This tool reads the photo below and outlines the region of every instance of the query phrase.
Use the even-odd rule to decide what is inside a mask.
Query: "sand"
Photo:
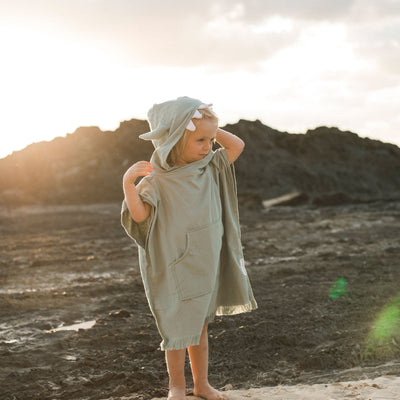
[[[319,384],[309,385],[301,384],[290,386],[286,385],[245,390],[230,390],[225,392],[230,400],[238,400],[240,399],[253,400],[320,400],[324,399],[329,400],[400,400],[400,377],[390,376],[384,376],[374,379],[344,382],[339,382],[331,384]],[[188,396],[187,399],[196,400],[201,398],[193,396]],[[155,398],[152,400],[163,400],[167,398]]]

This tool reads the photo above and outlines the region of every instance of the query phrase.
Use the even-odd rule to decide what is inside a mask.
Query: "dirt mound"
[[[341,131],[336,128],[321,127],[302,134],[291,134],[274,130],[258,121],[241,120],[237,123],[223,127],[244,139],[246,143],[245,151],[236,163],[239,196],[243,206],[261,207],[261,201],[294,192],[304,193],[302,197],[297,199],[297,204],[312,203],[318,205],[325,205],[400,199],[400,150],[397,146],[359,137],[355,133]],[[104,132],[96,127],[80,127],[72,134],[46,142],[35,143],[20,151],[0,160],[0,204],[10,207],[23,204],[66,204],[97,203],[122,200],[122,175],[131,164],[142,159],[149,159],[153,150],[151,143],[139,139],[138,135],[149,130],[148,122],[139,120],[121,122],[119,129]]]
[[[245,151],[236,163],[238,187],[261,194],[264,200],[295,192],[304,193],[303,203],[309,202],[321,205],[343,204],[400,198],[400,150],[397,146],[366,138],[361,138],[354,133],[341,131],[336,128],[320,127],[303,134],[291,134],[274,130],[257,121],[253,122],[241,120],[236,124],[226,126],[226,129],[240,136],[246,143]]]

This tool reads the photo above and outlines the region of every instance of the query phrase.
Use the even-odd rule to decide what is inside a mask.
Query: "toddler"
[[[122,206],[121,221],[128,235],[135,240],[138,246],[140,269],[148,302],[162,339],[161,347],[166,353],[166,360],[169,377],[169,400],[184,400],[186,392],[184,370],[187,348],[194,382],[194,395],[210,400],[226,399],[224,395],[208,383],[208,342],[207,327],[216,315],[230,315],[250,311],[257,308],[245,267],[241,244],[235,177],[233,163],[242,152],[244,144],[240,138],[218,127],[218,118],[209,105],[188,97],[181,97],[175,100],[153,105],[148,114],[151,131],[139,136],[143,139],[151,140],[155,148],[150,162],[140,161],[131,166],[124,174],[123,183],[125,197]],[[217,151],[212,150],[213,142],[217,142],[222,146]],[[139,184],[134,185],[138,177],[143,177]]]

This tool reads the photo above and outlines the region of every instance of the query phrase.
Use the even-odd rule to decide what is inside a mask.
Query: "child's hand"
[[[129,183],[135,183],[136,179],[142,176],[145,176],[149,175],[152,171],[152,167],[150,162],[144,161],[139,161],[131,166],[125,173],[123,177],[123,180]]]

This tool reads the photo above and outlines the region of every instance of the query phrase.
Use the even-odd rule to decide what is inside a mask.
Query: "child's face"
[[[189,163],[197,161],[203,158],[211,151],[214,140],[215,142],[216,133],[218,126],[217,122],[210,119],[201,119],[196,124],[196,130],[190,133],[186,141],[185,146],[182,153],[178,159],[178,164],[181,165],[189,164]]]

